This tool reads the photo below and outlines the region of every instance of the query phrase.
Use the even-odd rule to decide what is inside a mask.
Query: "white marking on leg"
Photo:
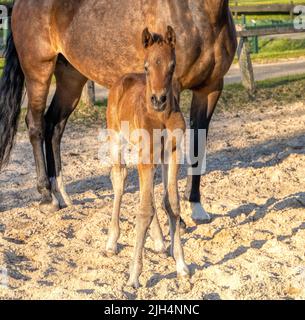
[[[194,203],[190,202],[189,204],[191,213],[192,214],[192,218],[195,222],[207,223],[211,221],[211,217],[210,216],[204,209],[201,204],[202,203]]]
[[[54,194],[52,194],[52,205],[56,207],[60,206],[59,205],[59,202],[57,198],[56,198]]]
[[[56,193],[60,194],[64,202],[64,205],[69,206],[73,205],[72,204],[72,202],[67,192],[66,191],[65,186],[63,180],[63,176],[61,172],[60,172],[57,178],[53,177],[52,176],[51,181],[52,190],[56,195]]]

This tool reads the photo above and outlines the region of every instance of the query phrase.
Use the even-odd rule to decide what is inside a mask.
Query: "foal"
[[[143,265],[143,250],[148,229],[152,223],[153,233],[157,234],[157,242],[161,250],[163,245],[163,238],[159,223],[157,219],[154,201],[154,177],[156,165],[156,157],[162,159],[163,167],[163,179],[165,190],[163,204],[169,218],[171,241],[171,252],[176,262],[178,276],[189,276],[189,270],[184,260],[184,255],[180,237],[180,209],[177,179],[179,167],[177,159],[182,136],[186,129],[185,121],[173,92],[173,77],[176,61],[175,51],[176,37],[174,30],[169,26],[165,37],[155,34],[151,34],[147,28],[143,32],[142,39],[145,52],[145,74],[129,74],[122,77],[113,87],[110,92],[107,113],[107,121],[108,129],[115,133],[116,137],[122,137],[122,123],[128,122],[130,130],[134,131],[138,129],[147,133],[149,140],[144,142],[144,149],[139,150],[138,168],[140,183],[140,207],[136,219],[136,240],[133,260],[130,270],[129,285],[138,288]],[[119,219],[120,209],[127,173],[126,166],[122,158],[119,138],[112,145],[112,156],[114,163],[111,175],[115,196],[113,213],[106,250],[110,254],[116,254],[119,235]],[[170,134],[159,144],[160,150],[152,143],[154,130],[165,130]],[[169,139],[168,136],[173,137],[171,133],[179,131],[183,133],[174,139]],[[140,138],[136,141],[130,141],[130,137],[123,137],[132,143],[140,143]],[[169,162],[165,163],[165,154],[169,154]]]

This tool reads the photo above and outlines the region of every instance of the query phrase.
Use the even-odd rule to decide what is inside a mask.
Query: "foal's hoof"
[[[118,251],[117,248],[106,248],[105,252],[108,257],[112,257],[118,255]]]
[[[158,254],[162,254],[160,255],[166,254],[166,250],[167,252],[165,245],[166,244],[162,241],[155,241],[154,246],[154,251]]]
[[[187,265],[185,264],[180,265],[182,266],[177,266],[177,277],[181,279],[189,279],[191,274],[189,269]]]
[[[140,284],[138,279],[133,279],[131,276],[127,284],[130,288],[131,287],[135,289],[139,289],[140,288]]]
[[[192,220],[197,224],[206,224],[211,222],[211,218],[209,214],[205,211],[201,204],[202,203],[190,203],[190,208],[192,216]]]
[[[43,201],[39,204],[39,208],[41,212],[41,213],[46,214],[51,214],[56,212],[60,210],[60,206],[58,201],[53,195],[52,197],[52,201]]]
[[[109,240],[106,246],[106,250],[105,251],[107,256],[110,257],[114,256],[118,254],[118,248],[117,244],[110,241]]]

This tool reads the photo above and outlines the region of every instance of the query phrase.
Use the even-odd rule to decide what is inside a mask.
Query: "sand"
[[[134,218],[137,211],[139,197],[137,173],[131,168],[127,189],[122,208],[120,250],[118,256],[108,258],[104,252],[113,199],[113,193],[109,177],[109,170],[101,167],[98,158],[99,144],[98,140],[99,126],[69,125],[64,138],[63,151],[64,172],[68,190],[72,197],[74,206],[46,216],[38,211],[39,196],[36,187],[34,163],[30,144],[26,132],[19,132],[10,164],[0,175],[0,269],[7,270],[7,287],[0,284],[0,298],[7,299],[305,299],[305,103],[283,106],[271,106],[267,109],[246,110],[235,113],[220,113],[215,116],[210,133],[208,157],[208,170],[201,183],[202,198],[205,208],[214,217],[210,224],[197,226],[193,223],[182,201],[182,215],[188,224],[187,233],[182,237],[187,261],[193,275],[190,280],[176,280],[175,264],[172,258],[159,255],[154,252],[152,240],[147,238],[143,273],[140,279],[142,287],[137,291],[126,286],[134,239]],[[159,182],[156,187],[156,197],[158,212],[168,247],[169,239],[165,213],[161,210],[162,186]],[[183,171],[178,186],[182,195],[186,180]]]

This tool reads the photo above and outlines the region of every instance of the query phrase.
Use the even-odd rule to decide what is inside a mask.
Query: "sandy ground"
[[[11,163],[0,175],[0,267],[8,269],[8,288],[0,285],[0,298],[55,299],[267,299],[305,299],[305,104],[300,103],[281,107],[277,106],[249,111],[241,111],[237,114],[227,113],[218,114],[213,121],[209,142],[208,171],[202,182],[202,199],[206,209],[213,217],[212,224],[195,226],[185,211],[182,202],[182,214],[188,225],[188,231],[183,237],[186,259],[192,271],[192,277],[190,281],[176,279],[175,265],[172,259],[154,253],[152,240],[148,238],[145,252],[144,271],[140,281],[143,287],[137,291],[127,287],[128,269],[133,247],[134,233],[134,221],[139,199],[137,174],[132,169],[123,205],[121,223],[122,231],[119,256],[108,258],[103,253],[112,206],[113,194],[107,170],[101,167],[98,160],[98,126],[91,128],[70,126],[65,137],[63,148],[66,181],[75,206],[47,216],[38,211],[39,196],[36,190],[33,158],[26,133],[19,133]],[[156,190],[158,213],[169,245],[168,228],[165,215],[160,206],[162,191],[162,185],[157,185]],[[179,183],[181,194],[184,189],[186,182],[183,176]]]

